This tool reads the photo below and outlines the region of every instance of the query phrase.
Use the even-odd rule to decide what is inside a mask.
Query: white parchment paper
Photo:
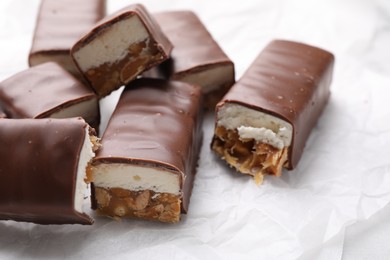
[[[64,225],[45,226],[7,221],[0,222],[0,259],[21,258],[170,259],[341,259],[345,227],[357,221],[368,218],[388,204],[390,199],[390,2],[386,0],[284,0],[268,1],[264,0],[242,1],[218,0],[147,0],[143,2],[150,11],[190,9],[197,13],[218,42],[235,63],[237,80],[266,44],[274,38],[300,41],[327,49],[335,54],[336,62],[331,99],[310,138],[298,167],[292,172],[285,171],[281,178],[267,177],[263,186],[257,187],[250,178],[236,174],[210,152],[209,145],[213,130],[214,119],[212,114],[207,114],[204,123],[205,136],[189,212],[179,224],[171,225],[133,220],[115,221],[95,216],[94,212],[89,211],[96,219],[94,226]],[[38,4],[38,0],[1,0],[0,5],[0,81],[26,68]],[[116,92],[101,102],[103,130],[121,92]],[[109,0],[108,11],[112,12],[134,1]]]

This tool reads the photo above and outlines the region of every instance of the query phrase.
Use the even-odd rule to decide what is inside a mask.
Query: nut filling
[[[181,200],[179,196],[168,193],[159,193],[149,190],[135,191],[119,188],[111,188],[95,187],[95,195],[97,203],[97,213],[103,215],[112,217],[116,219],[119,219],[123,217],[142,218],[142,219],[174,223],[179,221],[181,210],[180,206]]]
[[[88,79],[94,87],[97,94],[101,97],[108,95],[112,90],[120,86],[128,83],[145,70],[163,61],[164,57],[159,50],[156,42],[148,38],[144,41],[135,43],[129,46],[126,56],[122,59],[114,63],[105,63],[97,67],[94,67],[88,70],[85,74]]]
[[[237,130],[228,130],[222,126],[217,126],[212,144],[212,149],[220,156],[231,166],[241,173],[248,174],[253,176],[257,185],[262,184],[264,175],[272,175],[281,176],[282,168],[287,162],[288,147],[283,147],[281,150],[271,145],[251,139],[241,139]]]

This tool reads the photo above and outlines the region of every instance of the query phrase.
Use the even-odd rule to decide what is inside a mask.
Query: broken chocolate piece
[[[329,89],[332,77],[334,58],[332,54],[324,50],[304,44],[290,41],[276,40],[270,43],[260,54],[242,77],[231,89],[217,106],[215,132],[211,146],[214,151],[231,166],[241,173],[253,175],[257,183],[261,183],[265,174],[281,176],[282,167],[293,169],[297,164],[303,152],[305,144],[313,127],[314,127],[328,100],[330,93]]]
[[[204,103],[207,108],[213,109],[217,103],[235,82],[234,71],[234,65],[217,43],[204,25],[196,15],[196,14],[190,11],[172,11],[159,13],[153,15],[163,31],[172,43],[174,47],[171,54],[171,59],[162,64],[157,68],[164,77],[169,79],[178,80],[193,84],[196,84],[202,87],[202,92],[205,96],[205,101]]]
[[[81,1],[77,0],[42,0],[37,18],[36,25],[29,57],[29,65],[33,66],[47,62],[53,61],[59,64],[69,72],[78,78],[82,78],[70,55],[70,50],[74,43],[81,37],[105,15],[106,4],[106,0],[85,0]]]
[[[93,204],[100,214],[115,218],[132,217],[165,222],[179,222],[181,213],[187,213],[202,139],[201,119],[202,109],[200,87],[183,82],[167,81],[156,79],[138,79],[126,87],[102,137],[102,147],[93,161],[92,169],[93,189]]]
[[[16,74],[0,83],[0,106],[9,118],[65,118],[82,116],[92,127],[98,130],[100,119],[100,115],[98,97],[91,89],[80,82],[55,62],[49,62],[32,67]]]
[[[168,58],[172,48],[171,44],[162,32],[160,28],[143,5],[137,4],[128,7],[104,19],[94,28],[75,44],[71,50],[71,54],[75,62],[79,69],[100,97],[105,96],[121,86],[128,83],[136,78],[140,74],[146,70],[162,62]]]
[[[0,119],[0,219],[45,224],[92,224],[93,220],[83,212],[84,197],[87,186],[85,179],[87,179],[86,171],[97,145],[96,138],[87,123],[82,118],[74,118],[70,119]]]

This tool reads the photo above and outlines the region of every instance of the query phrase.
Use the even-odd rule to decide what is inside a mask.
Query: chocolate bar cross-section
[[[332,54],[319,48],[296,42],[281,40],[275,40],[268,44],[237,83],[231,89],[217,106],[216,115],[215,133],[212,142],[212,149],[231,166],[241,173],[253,175],[257,183],[261,183],[265,174],[281,176],[283,166],[289,169],[293,169],[300,159],[306,142],[312,129],[315,125],[331,94],[329,89],[332,77],[334,58]]]
[[[71,54],[78,68],[99,96],[103,97],[109,94],[114,90],[128,83],[133,80],[144,71],[162,62],[168,58],[172,49],[172,45],[163,33],[158,25],[143,5],[137,4],[125,8],[103,19],[73,46],[71,50]]]
[[[179,222],[181,212],[187,212],[202,139],[202,109],[200,87],[186,83],[155,79],[138,79],[126,87],[102,137],[102,147],[93,162],[92,171],[94,199],[93,204],[100,214],[106,215],[114,218],[132,217],[165,222]]]
[[[87,168],[98,146],[97,139],[92,130],[82,118],[72,118],[70,119],[0,119],[0,219],[45,224],[92,224],[93,220],[84,213],[83,206],[84,198],[87,187]]]

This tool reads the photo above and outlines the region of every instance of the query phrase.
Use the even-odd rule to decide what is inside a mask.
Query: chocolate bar
[[[76,41],[86,33],[93,26],[101,19],[105,16],[106,0],[85,0],[81,1],[77,0],[42,0],[37,18],[36,25],[29,57],[29,65],[33,66],[47,62],[53,61],[58,63],[69,72],[78,78],[82,78],[77,68],[74,64],[70,55],[70,49]]]
[[[10,118],[64,118],[81,116],[93,127],[98,130],[100,119],[100,115],[98,98],[95,93],[91,89],[80,82],[55,62],[50,62],[32,67],[16,74],[0,83],[0,109]]]
[[[167,59],[171,51],[172,46],[159,27],[143,5],[137,4],[128,7],[104,19],[74,45],[70,52],[79,69],[100,97],[106,96],[114,90],[125,84],[133,80],[144,71],[158,64]]]
[[[334,62],[334,56],[327,51],[301,43],[281,40],[275,40],[270,43],[260,54],[241,78],[230,90],[216,108],[216,117],[215,132],[211,146],[214,151],[233,168],[242,173],[254,176],[257,184],[261,183],[265,174],[281,176],[282,166],[290,170],[296,166],[301,157],[306,142],[312,129],[315,125],[327,102],[330,95],[330,87]]]
[[[93,196],[93,208],[97,209],[98,213],[115,218],[129,217],[166,222],[179,222],[181,213],[187,213],[202,139],[201,121],[202,117],[201,93],[199,87],[182,82],[166,81],[158,79],[138,79],[126,87],[102,137],[102,148],[97,154],[92,164]]]
[[[84,194],[87,188],[87,183],[83,180],[87,178],[87,168],[97,146],[97,139],[86,122],[80,118],[70,119],[0,119],[0,219],[43,224],[92,224],[93,220],[83,211]]]
[[[171,59],[165,62],[158,67],[159,72],[163,77],[199,85],[202,87],[202,91],[205,96],[204,104],[208,108],[214,109],[216,104],[235,82],[234,71],[234,65],[217,43],[204,25],[196,15],[196,14],[190,11],[171,11],[154,14],[154,17],[174,47],[171,54]]]

